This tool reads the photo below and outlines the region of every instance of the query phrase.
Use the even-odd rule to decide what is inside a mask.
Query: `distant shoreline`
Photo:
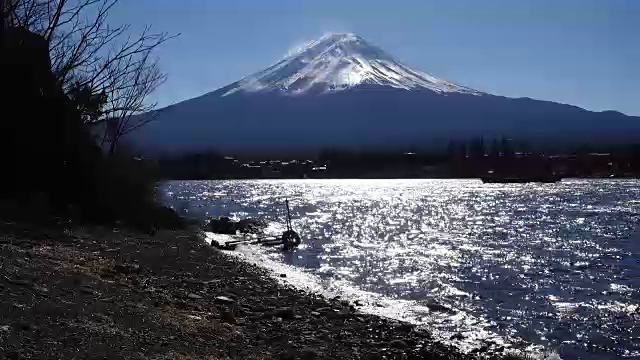
[[[161,181],[195,181],[218,180],[347,180],[351,179],[364,180],[399,180],[403,179],[424,180],[476,180],[481,181],[481,177],[309,177],[305,178],[295,177],[218,177],[214,178],[166,178]],[[572,176],[562,177],[560,181],[573,179],[580,180],[617,180],[631,180],[636,179],[640,180],[640,175],[635,175],[633,176]]]

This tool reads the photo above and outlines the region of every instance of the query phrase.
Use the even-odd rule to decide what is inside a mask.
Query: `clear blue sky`
[[[291,47],[330,32],[353,32],[390,53],[400,61],[418,70],[486,92],[513,97],[524,96],[573,104],[592,110],[614,109],[631,115],[640,115],[640,0],[321,0],[123,0],[111,17],[114,23],[131,23],[135,28],[150,23],[155,30],[182,34],[179,38],[164,45],[159,52],[163,69],[169,74],[169,81],[154,95],[163,106],[206,93],[267,66],[283,57]]]

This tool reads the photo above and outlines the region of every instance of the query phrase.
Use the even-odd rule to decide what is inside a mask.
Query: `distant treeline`
[[[560,146],[542,146],[505,138],[489,139],[476,138],[463,141],[451,141],[445,149],[367,149],[363,150],[341,149],[326,149],[306,158],[296,158],[295,153],[288,157],[269,158],[259,153],[255,157],[226,155],[211,151],[160,157],[157,161],[162,176],[167,179],[241,179],[264,178],[410,178],[479,177],[491,171],[513,174],[548,173],[552,172],[569,177],[596,176],[607,177],[618,176],[635,177],[640,175],[640,144],[614,145],[584,145],[565,150]]]

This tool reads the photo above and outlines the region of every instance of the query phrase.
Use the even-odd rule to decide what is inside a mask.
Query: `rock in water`
[[[224,234],[235,235],[237,231],[237,223],[233,221],[227,217],[222,217],[218,219],[212,219],[209,223],[209,230],[215,233]]]
[[[264,221],[253,219],[242,219],[237,224],[237,228],[239,232],[244,233],[248,233],[255,234],[263,232],[267,225]]]
[[[266,222],[255,219],[244,219],[236,222],[227,217],[220,217],[222,218],[210,220],[208,226],[209,230],[215,233],[233,235],[238,232],[246,234],[255,234],[263,232],[267,226]]]
[[[434,301],[425,304],[425,306],[431,310],[431,311],[440,312],[451,314],[455,314],[457,312],[456,311],[444,305],[438,303]]]

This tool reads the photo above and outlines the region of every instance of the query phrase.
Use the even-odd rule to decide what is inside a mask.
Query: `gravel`
[[[424,331],[407,324],[358,312],[353,306],[282,285],[263,270],[207,246],[191,231],[161,231],[153,235],[98,227],[57,230],[12,226],[4,224],[0,247],[0,358],[47,358],[66,359],[85,358],[118,359],[458,359],[470,358],[434,340]]]

